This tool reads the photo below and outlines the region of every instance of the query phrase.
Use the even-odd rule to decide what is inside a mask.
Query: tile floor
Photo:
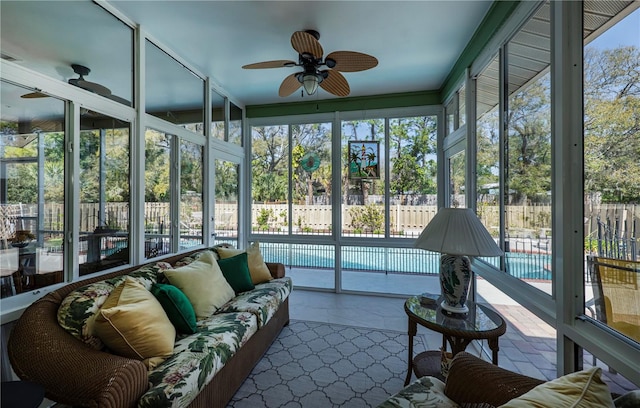
[[[407,331],[407,318],[403,308],[405,297],[374,296],[365,294],[338,294],[330,292],[295,288],[290,296],[290,314],[292,319],[334,323],[354,326],[403,331]],[[556,378],[556,334],[553,328],[503,294],[491,293],[492,302],[490,306],[504,317],[507,322],[507,332],[499,339],[499,366],[540,379],[547,380]],[[598,361],[598,365],[603,367],[603,376],[613,393],[623,394],[638,387],[619,374],[611,373],[605,365]],[[441,335],[419,326],[418,333],[424,337],[427,349],[439,349],[443,341]],[[490,356],[487,346],[474,342],[466,350],[489,360]],[[585,352],[585,367],[591,365],[592,357]],[[425,351],[416,349],[415,353]],[[425,288],[423,279],[421,287]],[[479,294],[483,291],[479,286]],[[295,285],[295,270],[293,272]],[[483,345],[485,350],[479,350]]]

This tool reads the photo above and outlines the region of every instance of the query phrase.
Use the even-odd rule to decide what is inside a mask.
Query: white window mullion
[[[170,186],[170,200],[171,204],[170,215],[170,226],[171,248],[172,253],[176,253],[179,251],[180,229],[180,211],[181,203],[180,196],[181,192],[180,185],[181,176],[180,171],[180,140],[176,135],[171,135],[171,140],[170,144],[171,148],[170,157],[171,157]]]
[[[67,231],[65,238],[66,243],[64,253],[64,267],[67,276],[74,280],[79,279],[79,261],[78,256],[72,256],[80,253],[79,241],[80,233],[80,186],[78,181],[80,173],[80,106],[70,101],[67,105],[67,119],[65,133],[65,144],[66,148],[65,157],[65,184],[64,189],[65,213],[65,231]]]
[[[576,325],[575,317],[584,311],[583,281],[584,257],[583,184],[575,181],[583,179],[583,75],[582,2],[563,2],[553,1],[551,5],[551,17],[552,51],[551,55],[552,139],[552,228],[553,234],[552,253],[564,255],[552,257],[552,270],[563,272],[556,274],[554,281],[555,306],[557,337],[557,368],[559,375],[575,371],[581,363],[574,360],[574,342],[564,335],[564,325]]]

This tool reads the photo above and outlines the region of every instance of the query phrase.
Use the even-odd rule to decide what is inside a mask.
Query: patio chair
[[[640,289],[638,285],[640,274],[640,262],[627,260],[599,257],[593,256],[590,260],[591,266],[590,270],[592,281],[594,285],[594,303],[596,315],[596,319],[606,324],[617,331],[640,343]]]
[[[33,277],[34,282],[33,287],[34,289],[43,287],[62,282],[64,278],[63,273],[63,252],[51,252],[45,248],[37,248],[36,253],[36,273]]]
[[[21,288],[19,284],[19,250],[16,248],[0,249],[0,273],[1,297],[13,296],[21,291]]]

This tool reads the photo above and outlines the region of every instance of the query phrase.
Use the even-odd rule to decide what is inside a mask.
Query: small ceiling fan
[[[242,69],[257,69],[291,67],[301,67],[303,71],[289,75],[283,81],[279,89],[279,96],[284,97],[289,96],[301,86],[303,86],[308,95],[313,95],[319,86],[326,91],[337,96],[348,96],[350,92],[349,84],[341,72],[354,72],[367,70],[377,66],[378,60],[374,57],[367,54],[351,51],[336,51],[329,54],[323,59],[323,49],[319,42],[320,35],[316,30],[295,31],[291,38],[291,45],[299,53],[298,62],[287,60],[280,60],[268,61],[244,65]]]
[[[68,80],[68,83],[75,86],[119,102],[129,106],[131,105],[128,100],[112,94],[110,89],[100,84],[85,80],[84,76],[88,76],[91,71],[88,67],[78,64],[72,64],[71,67],[75,73],[80,77],[78,78],[73,78]],[[48,97],[49,95],[39,92],[32,92],[20,96],[23,98],[35,98]]]
[[[103,96],[107,96],[111,95],[111,90],[104,86],[97,83],[88,81],[84,79],[84,76],[88,76],[90,72],[91,72],[89,68],[78,64],[72,64],[71,66],[74,71],[80,78],[73,78],[68,80],[68,83],[78,87],[92,92]]]

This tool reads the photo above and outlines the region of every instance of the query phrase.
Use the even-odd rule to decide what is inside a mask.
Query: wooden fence
[[[585,237],[605,239],[605,231],[612,237],[628,240],[636,240],[640,235],[640,205],[624,204],[585,204]],[[515,206],[511,205],[504,210],[510,236],[531,238],[550,235],[551,205]],[[424,228],[437,212],[437,205],[405,205],[395,204],[390,206],[390,225],[394,234],[413,236]],[[107,220],[121,228],[128,228],[130,220],[128,203],[107,203],[105,208],[106,216],[99,215],[99,205],[93,204],[80,204],[80,231],[91,231],[102,221]],[[292,208],[292,227],[294,231],[332,231],[332,207],[328,205],[302,205],[294,204]],[[252,227],[257,228],[260,217],[266,218],[269,232],[283,233],[288,230],[288,204],[257,204],[253,203],[252,208]],[[15,229],[22,229],[19,224],[21,219],[38,219],[37,206],[21,204],[0,205],[0,238],[9,238]],[[170,221],[169,203],[145,203],[145,226],[156,231],[168,225]],[[224,230],[237,229],[238,221],[238,203],[231,202],[216,205],[215,214],[216,229]],[[38,231],[63,231],[63,204],[46,203]],[[497,234],[499,223],[499,206],[483,205],[478,208],[478,214],[491,233]],[[184,224],[202,223],[202,214],[189,214],[185,212],[181,217]],[[342,218],[345,228],[351,224],[350,208],[359,207],[348,205],[343,207]],[[383,212],[383,207],[379,205],[379,211]],[[597,236],[600,228],[601,235]]]

